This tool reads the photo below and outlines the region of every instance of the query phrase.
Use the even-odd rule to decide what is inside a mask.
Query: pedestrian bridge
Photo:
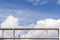
[[[60,35],[59,28],[0,28],[0,40],[60,40],[59,37],[60,37],[59,33]],[[30,34],[26,37],[25,33],[26,34],[29,33],[29,31],[31,31]],[[23,34],[25,35],[24,37],[21,37],[21,35],[23,35]],[[20,32],[20,35],[18,34]],[[22,34],[21,34],[22,33]],[[32,35],[31,34],[32,34]],[[31,36],[30,36],[31,35]]]

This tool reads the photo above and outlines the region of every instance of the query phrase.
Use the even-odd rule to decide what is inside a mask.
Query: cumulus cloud
[[[32,31],[28,31],[28,33],[21,35],[19,36],[21,37],[25,37],[32,38],[30,37],[34,38],[32,37],[37,38],[38,38],[45,37],[43,38],[47,37],[51,37],[49,38],[53,37],[56,38],[54,37],[58,37],[58,32],[55,30],[50,31],[42,30],[43,31],[39,30],[30,30]],[[60,19],[43,19],[45,20],[41,20],[37,21],[37,24],[33,26],[35,27],[33,28],[60,28]],[[16,18],[10,15],[11,16],[8,16],[6,20],[3,22],[2,21],[1,27],[4,28],[18,28],[19,27],[18,22],[20,21]],[[13,32],[11,30],[9,31],[5,30],[7,31],[4,31],[4,37],[14,37],[12,36],[13,34]],[[16,31],[16,32],[15,36],[19,35],[21,33],[25,31]],[[1,32],[0,30],[0,34],[1,36]],[[48,35],[47,33],[48,31]],[[28,40],[30,40],[29,38]],[[47,36],[46,37],[46,35],[47,35]],[[32,39],[31,38],[31,40],[32,40]]]
[[[37,23],[36,27],[40,27],[41,29],[41,27],[46,28],[44,27],[48,28],[46,27],[53,28],[51,27],[55,28],[59,28],[60,26],[60,19],[54,20],[56,19],[47,19],[43,20],[37,21]]]
[[[18,19],[13,17],[14,16],[9,15],[11,16],[7,17],[7,18],[3,23],[2,21],[1,27],[4,28],[11,28],[18,27]]]
[[[9,15],[5,21],[1,23],[1,28],[17,28],[22,27],[18,25],[19,21],[19,19],[14,17],[11,15],[10,16]],[[5,30],[4,33],[4,37],[13,37],[13,31],[11,30]],[[16,31],[15,37],[16,35],[16,37],[20,35],[17,35],[21,32],[24,32],[22,31]],[[0,31],[0,38],[2,35],[2,31]]]
[[[21,36],[24,37],[28,37],[32,38],[30,37],[38,38],[45,37],[43,38],[47,37],[52,38],[50,37],[54,38],[58,37],[58,31],[56,30],[48,30],[50,31],[42,30],[32,30],[28,32],[28,34]],[[37,21],[37,24],[33,27],[36,28],[60,28],[60,19],[54,20],[56,19],[43,19],[45,20],[41,20]]]

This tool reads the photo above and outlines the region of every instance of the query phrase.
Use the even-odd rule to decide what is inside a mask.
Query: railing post
[[[58,33],[59,37],[59,40],[60,40],[60,27],[59,30],[59,35]]]
[[[13,40],[15,40],[15,30],[13,28]]]
[[[4,37],[4,30],[2,30],[2,40],[5,40],[3,39]]]

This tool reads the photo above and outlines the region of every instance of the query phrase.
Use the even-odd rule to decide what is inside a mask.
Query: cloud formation
[[[11,16],[8,16],[6,20],[3,22],[2,21],[1,27],[4,28],[13,28],[18,26],[18,19],[13,17],[14,16],[9,15]]]
[[[46,19],[38,21],[37,22],[36,28],[37,27],[42,28],[40,27],[45,28],[45,27],[48,28],[46,27],[53,28],[60,28],[60,19],[54,20],[56,19]]]
[[[19,21],[19,19],[14,17],[11,15],[9,15],[5,21],[1,23],[1,28],[19,28],[21,26],[18,25]],[[4,37],[10,37],[8,38],[13,37],[13,31],[11,30],[5,30],[4,33]],[[18,35],[20,32],[24,32],[22,31],[16,31],[16,32],[15,36],[18,37]],[[2,31],[0,31],[0,38],[2,35]]]
[[[28,32],[28,34],[21,36],[24,37],[31,37],[29,38],[33,37],[36,38],[37,37],[38,38],[45,37],[43,38],[47,37],[52,38],[50,37],[55,38],[59,37],[58,36],[58,31],[56,30],[48,30],[50,31],[42,30],[38,31],[40,30],[32,30]],[[60,28],[60,19],[54,20],[56,19],[43,19],[45,20],[41,20],[37,21],[37,24],[33,27],[36,28]],[[48,34],[47,35],[47,33],[48,33]],[[39,35],[40,35],[40,36],[39,37]]]
[[[37,21],[37,24],[33,26],[35,27],[33,28],[60,28],[60,19],[43,19],[45,20],[41,20]],[[39,30],[30,30],[32,31],[28,31],[28,33],[21,35],[20,34],[20,33],[24,33],[24,31],[16,31],[15,37],[16,36],[17,38],[17,35],[20,35],[20,37],[30,37],[31,38],[32,37],[37,38],[38,36],[38,38],[43,37],[45,38],[47,34],[46,30],[41,30],[43,31]],[[3,22],[2,21],[1,27],[4,28],[16,28],[20,27],[18,24],[19,20],[18,22],[18,19],[10,15],[11,16],[8,16],[6,20]],[[55,37],[53,38],[58,37],[58,34],[56,30],[54,31],[55,30],[51,31],[48,31],[48,36],[46,37]],[[13,37],[12,34],[13,36],[13,32],[11,30],[9,31],[6,30],[4,33],[4,37]],[[0,34],[1,36],[1,32],[0,30]],[[27,39],[29,40],[31,39]],[[39,36],[39,35],[40,35],[41,36]]]

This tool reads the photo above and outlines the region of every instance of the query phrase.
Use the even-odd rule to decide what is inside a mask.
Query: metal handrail
[[[59,30],[59,28],[0,28],[0,30]]]
[[[59,28],[0,28],[0,30],[12,30],[14,33],[13,35],[15,35],[14,29],[15,30],[57,30],[58,32],[58,38],[15,38],[15,36],[12,38],[0,38],[1,39],[59,39]]]
[[[13,38],[16,39],[59,39],[57,38]],[[0,38],[1,39],[14,39],[12,38]]]

